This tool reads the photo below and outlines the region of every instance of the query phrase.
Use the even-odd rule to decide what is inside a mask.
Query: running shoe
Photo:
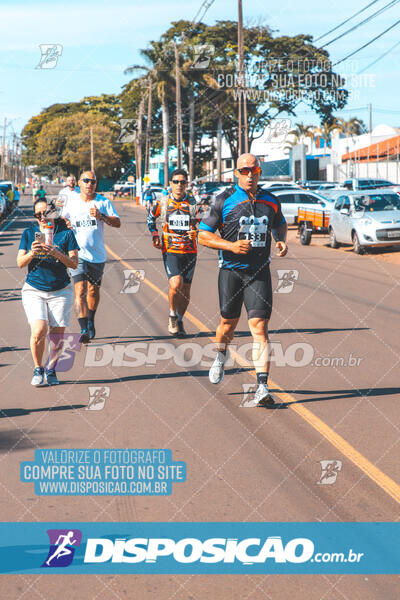
[[[224,365],[230,354],[228,349],[225,354],[219,351],[218,352],[216,357],[209,371],[209,379],[211,383],[215,384],[219,384],[223,380],[224,376]]]
[[[42,367],[35,367],[34,370],[33,377],[31,381],[31,385],[36,387],[43,386],[45,382],[44,381],[44,368]]]
[[[254,398],[246,403],[246,407],[271,406],[275,404],[273,397],[269,390],[268,385],[264,384],[259,384],[254,394]]]
[[[83,344],[88,344],[90,340],[90,338],[87,329],[81,329],[81,333],[80,337],[79,342]]]
[[[96,332],[93,320],[88,319],[88,323],[87,332],[90,340],[94,339],[96,334]]]
[[[182,320],[178,320],[178,330],[177,337],[179,338],[183,338],[186,336],[186,332],[184,328]]]
[[[47,385],[51,386],[54,385],[58,385],[59,383],[56,372],[54,369],[48,369],[45,374]]]
[[[168,331],[171,335],[175,335],[178,334],[179,331],[178,320],[177,316],[169,316]]]

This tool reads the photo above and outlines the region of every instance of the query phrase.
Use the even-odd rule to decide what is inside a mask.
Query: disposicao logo
[[[278,563],[305,563],[314,555],[314,545],[312,541],[306,538],[296,538],[289,541],[284,545],[280,536],[272,536],[263,540],[259,538],[248,538],[240,540],[231,538],[210,538],[203,541],[196,538],[184,538],[177,541],[169,538],[118,538],[114,540],[106,538],[88,538],[84,559],[84,563],[104,563],[110,560],[114,563],[156,563],[160,557],[172,557],[176,562],[186,564],[198,562],[203,563],[233,563],[237,561],[246,564],[264,563],[267,559],[271,559]]]
[[[48,533],[50,544],[48,555],[45,561],[41,566],[47,568],[56,567],[56,568],[69,566],[72,562],[76,547],[80,546],[82,538],[82,531],[75,529],[51,529],[46,531]]]

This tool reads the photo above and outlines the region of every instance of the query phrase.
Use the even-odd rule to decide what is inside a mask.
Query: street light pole
[[[181,100],[180,70],[179,61],[179,56],[177,44],[174,41],[175,61],[175,68],[176,90],[176,126],[177,160],[177,167],[182,169],[182,123]]]
[[[2,140],[2,151],[1,172],[1,179],[4,179],[5,175],[5,142],[6,136],[7,120],[5,117],[4,119],[3,135]]]
[[[93,174],[94,172],[94,153],[93,134],[93,127],[90,127],[90,143],[91,161],[91,170]]]
[[[247,115],[246,87],[245,74],[244,51],[243,28],[243,21],[242,0],[238,0],[238,85],[239,89],[238,112],[238,128],[239,138],[238,142],[239,148],[239,155],[245,152],[248,153],[248,138]]]

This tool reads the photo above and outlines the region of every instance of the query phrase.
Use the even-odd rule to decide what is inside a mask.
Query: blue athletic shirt
[[[283,216],[279,199],[261,188],[257,188],[254,202],[243,189],[236,184],[218,195],[208,215],[203,218],[199,226],[200,230],[214,232],[218,229],[222,238],[232,242],[242,239],[251,239],[253,248],[246,254],[235,254],[229,251],[219,250],[219,267],[225,269],[235,269],[250,272],[257,272],[261,268],[269,264],[270,260],[271,232],[286,222]]]
[[[53,257],[43,254],[34,258],[28,265],[28,274],[26,280],[28,284],[37,289],[43,291],[55,291],[65,288],[70,282],[70,280],[66,266]],[[53,241],[53,245],[57,247],[61,252],[68,255],[69,251],[79,248],[73,231],[67,228],[64,222],[59,223],[55,222]],[[22,235],[19,249],[25,250],[29,252],[32,244],[35,240],[35,232],[40,231],[38,224],[34,224],[31,228],[25,229]]]

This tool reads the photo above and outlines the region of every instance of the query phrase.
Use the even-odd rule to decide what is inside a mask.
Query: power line
[[[324,34],[315,39],[314,42],[316,42],[325,37],[331,33],[332,33],[357,16],[366,10],[371,6],[380,0],[374,0],[374,1],[369,3],[369,4],[359,11],[354,14],[338,25]]]
[[[397,43],[384,53],[371,63],[359,72],[358,74],[361,74],[374,65],[383,58],[391,52],[399,45],[400,45],[400,41],[397,42]]]
[[[368,42],[339,61],[333,64],[335,65],[332,66],[336,66],[349,58],[353,56],[371,44],[375,41],[380,38],[389,31],[395,27],[400,23],[400,19],[392,25],[377,36]]]
[[[195,16],[192,22],[193,25],[197,22],[201,22],[208,10],[214,2],[216,0],[204,0],[198,11]],[[203,14],[199,17],[200,14],[203,9],[204,8]]]
[[[331,40],[322,46],[322,48],[325,48],[331,44],[357,29],[361,26],[367,23],[373,19],[381,14],[388,9],[392,7],[400,1],[398,0],[391,0],[388,4],[384,6],[374,13],[359,23],[355,25],[341,34]]]

